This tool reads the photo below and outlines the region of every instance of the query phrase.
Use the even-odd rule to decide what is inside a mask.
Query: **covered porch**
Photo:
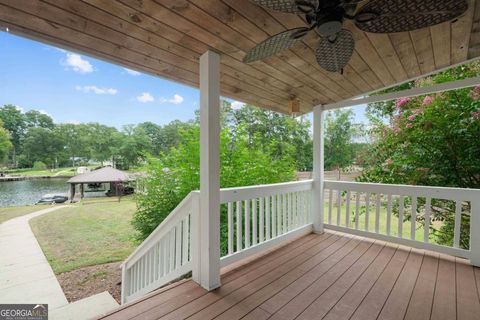
[[[303,17],[266,10],[251,1],[210,0],[156,1],[26,1],[0,0],[0,25],[6,31],[100,58],[130,68],[200,88],[200,114],[201,150],[200,191],[192,191],[122,265],[122,307],[106,319],[211,318],[253,318],[404,319],[474,319],[480,310],[478,282],[480,259],[480,190],[358,183],[330,182],[324,180],[324,111],[333,109],[480,85],[480,77],[418,89],[380,95],[371,93],[477,59],[480,55],[480,1],[468,0],[468,11],[457,19],[415,31],[387,34],[364,33],[347,20],[344,27],[351,31],[356,43],[352,58],[341,74],[327,72],[316,63],[315,52],[318,36],[315,31],[281,54],[250,64],[243,63],[246,52],[269,36],[306,24]],[[313,180],[272,185],[221,189],[219,161],[220,95],[287,114],[314,113]],[[451,201],[455,208],[454,242],[447,247],[430,242],[431,213],[433,200]],[[468,216],[468,245],[460,245],[464,216]],[[228,230],[220,230],[220,213],[228,218]],[[422,234],[418,234],[417,216],[424,222]],[[191,274],[193,279],[168,284]]]
[[[107,320],[120,319],[284,319],[444,319],[475,319],[480,312],[479,291],[480,269],[472,267],[466,260],[446,255],[377,240],[331,231],[320,234],[311,234],[297,238],[283,246],[272,250],[234,267],[225,269],[221,276],[222,285],[219,289],[209,292],[190,279],[181,280],[124,306],[101,319]]]

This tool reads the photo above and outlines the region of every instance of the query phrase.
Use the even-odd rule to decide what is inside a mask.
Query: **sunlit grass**
[[[21,216],[37,211],[42,209],[41,207],[35,206],[16,206],[18,207],[14,207],[0,208],[0,223],[2,223],[8,220]]]
[[[33,219],[29,222],[33,231],[55,273],[60,273],[87,266],[95,265],[124,260],[133,251],[136,246],[133,240],[134,230],[131,224],[131,220],[136,208],[135,202],[130,199],[122,199],[121,202],[107,200],[114,200],[101,198],[108,201],[89,200],[69,208],[64,208]]]

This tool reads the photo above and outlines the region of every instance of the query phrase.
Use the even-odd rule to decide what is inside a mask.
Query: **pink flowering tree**
[[[370,151],[369,165],[359,180],[369,182],[390,183],[471,188],[480,188],[480,86],[477,87],[412,98],[402,98],[395,101],[373,104],[368,107],[369,116],[372,121],[374,141]],[[446,82],[475,76],[480,73],[480,63],[473,63],[466,66],[455,68],[421,81],[408,83],[399,88],[393,88],[388,91],[402,90],[414,87]],[[454,204],[442,203],[448,210],[437,210],[433,218],[443,222],[440,227],[434,223],[432,227],[435,241],[445,244],[451,244],[453,240]],[[468,247],[468,236],[469,216],[465,215],[462,220],[462,246]],[[420,213],[418,222],[422,222]],[[422,209],[419,205],[419,214]],[[406,219],[410,218],[407,214]]]

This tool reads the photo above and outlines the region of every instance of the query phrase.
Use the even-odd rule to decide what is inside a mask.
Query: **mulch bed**
[[[120,303],[121,295],[121,271],[120,267],[121,262],[114,262],[116,263],[111,263],[86,267],[59,274],[57,278],[62,288],[67,299],[70,303],[106,291],[110,293],[118,303]]]

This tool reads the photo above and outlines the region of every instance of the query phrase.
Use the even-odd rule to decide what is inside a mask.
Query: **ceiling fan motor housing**
[[[319,10],[316,14],[316,19],[315,24],[316,22],[318,32],[324,37],[329,37],[333,36],[342,30],[342,27],[344,19],[345,11],[342,6],[336,6],[332,7],[327,7]]]

